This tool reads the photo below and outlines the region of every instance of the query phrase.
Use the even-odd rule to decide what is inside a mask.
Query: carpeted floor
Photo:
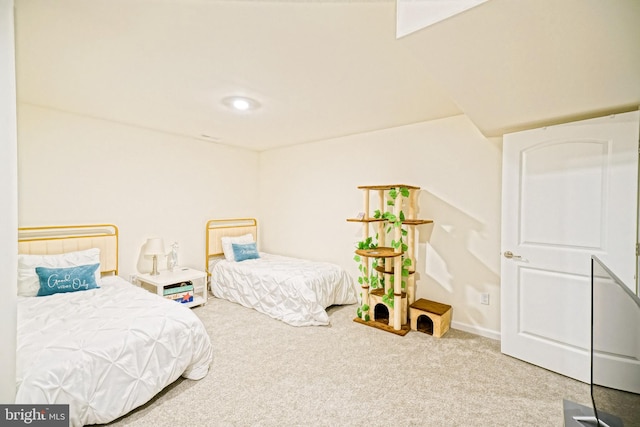
[[[294,327],[228,301],[212,298],[206,306],[193,309],[206,325],[214,347],[214,358],[210,373],[200,381],[179,379],[147,404],[109,425],[120,426],[445,426],[563,426],[562,398],[589,405],[589,389],[587,385],[501,354],[499,342],[453,329],[440,339],[418,332],[411,332],[403,337],[354,323],[356,306],[333,307],[328,310],[332,324],[327,327]]]

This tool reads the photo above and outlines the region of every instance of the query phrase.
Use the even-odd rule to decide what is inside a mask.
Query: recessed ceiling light
[[[235,99],[232,101],[232,105],[235,109],[244,111],[245,110],[249,109],[250,105],[249,101],[245,99]]]
[[[232,109],[241,112],[254,110],[260,107],[260,103],[257,101],[251,98],[240,96],[231,96],[225,98],[222,100],[223,104]]]

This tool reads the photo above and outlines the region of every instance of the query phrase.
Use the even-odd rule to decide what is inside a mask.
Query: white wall
[[[434,225],[420,227],[417,296],[453,305],[453,326],[498,339],[500,327],[500,278],[501,140],[486,140],[465,116],[461,116],[264,152],[260,155],[260,244],[262,250],[337,263],[348,269],[354,278],[358,276],[357,265],[353,260],[354,245],[361,237],[361,225],[345,221],[363,211],[363,197],[358,185],[391,184],[407,184],[421,187],[419,217],[433,219]],[[480,305],[481,292],[490,293],[490,305]]]
[[[258,216],[261,250],[339,263],[357,278],[357,265],[353,260],[354,245],[361,237],[361,226],[345,221],[362,210],[362,193],[356,186],[371,184],[405,184],[421,186],[419,217],[434,219],[434,226],[421,226],[417,267],[418,275],[417,296],[453,305],[453,326],[498,339],[500,321],[499,278],[501,142],[484,138],[466,117],[462,116],[258,153],[28,105],[18,106],[19,163],[19,225],[24,226],[114,222],[120,229],[120,276],[127,277],[136,272],[141,248],[147,237],[157,235],[180,244],[180,264],[204,269],[204,224],[210,218]],[[479,304],[481,291],[490,293],[491,305]]]
[[[232,148],[195,139],[177,136],[28,105],[18,105],[19,221],[19,226],[108,223],[117,224],[120,234],[119,261],[120,275],[126,278],[136,273],[141,249],[149,236],[163,236],[167,248],[173,240],[179,243],[179,264],[204,270],[205,223],[208,219],[252,215],[258,208],[258,154],[247,150]],[[142,267],[150,268],[150,261],[145,259]],[[166,263],[161,261],[158,266],[166,269]]]
[[[0,0],[0,165],[0,196],[3,206],[0,212],[0,269],[1,273],[0,288],[2,295],[0,299],[0,341],[0,361],[0,403],[13,403],[15,397],[16,359],[15,355],[16,347],[17,251],[17,153],[16,120],[16,98],[13,0]]]

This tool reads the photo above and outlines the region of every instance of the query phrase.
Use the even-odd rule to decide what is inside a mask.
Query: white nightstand
[[[192,302],[182,304],[187,307],[192,307],[206,304],[208,299],[207,280],[207,276],[206,272],[184,267],[176,267],[174,271],[167,271],[169,270],[160,271],[158,275],[142,274],[137,275],[135,279],[135,284],[162,297],[164,289],[167,286],[189,281],[194,285],[194,297]]]

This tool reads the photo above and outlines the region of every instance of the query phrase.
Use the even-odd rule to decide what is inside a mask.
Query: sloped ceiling
[[[487,137],[515,130],[635,108],[640,104],[640,0],[492,0],[427,28],[396,39],[396,1],[336,1],[80,0],[16,0],[16,42],[18,101],[135,126],[257,150],[262,150],[405,125],[465,113]],[[262,105],[257,111],[239,114],[229,110],[220,100],[228,95],[249,95]]]
[[[486,136],[497,136],[513,131],[637,108],[640,103],[640,0],[528,0],[524,1],[491,0],[473,9],[400,40],[407,47],[420,59],[430,77],[437,81]]]

